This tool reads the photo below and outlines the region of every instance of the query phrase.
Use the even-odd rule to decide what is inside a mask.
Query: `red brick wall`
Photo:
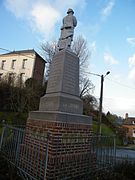
[[[122,125],[123,127],[127,128],[127,133],[125,134],[129,137],[133,137],[133,129],[135,129],[135,125],[131,125],[126,124]]]
[[[37,80],[37,82],[42,83],[43,83],[44,73],[45,66],[45,62],[41,57],[36,54],[35,64],[33,74],[33,78]]]
[[[92,158],[91,149],[91,138],[92,132],[91,125],[83,124],[77,124],[58,122],[38,120],[28,119],[27,124],[27,131],[34,132],[32,133],[36,136],[41,135],[46,136],[49,131],[48,152],[48,159],[46,175],[48,180],[54,179],[54,180],[67,178],[72,179],[81,179],[85,177],[88,171],[89,167],[90,166],[94,166],[94,155]],[[40,142],[33,139],[34,138],[26,134],[26,138],[25,141],[28,145],[34,143],[36,144],[42,148],[46,148],[46,141],[42,141]]]

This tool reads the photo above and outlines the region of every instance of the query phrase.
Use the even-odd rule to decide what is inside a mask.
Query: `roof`
[[[15,51],[15,50],[8,53],[2,54],[0,55],[6,55],[15,54],[28,53],[35,53],[35,50],[33,49],[29,49],[27,50],[23,50]]]
[[[131,124],[130,125],[135,125],[135,124],[133,124],[133,121],[135,121],[135,117],[129,117],[125,119],[124,124],[129,124],[127,125]]]
[[[47,62],[42,58],[44,57],[42,57],[33,49],[29,49],[27,50],[21,50],[15,51],[15,50],[4,54],[0,54],[0,56],[5,56],[10,55],[14,54],[12,55],[17,54],[21,54],[19,55],[26,53],[32,53],[37,55],[38,56],[43,60],[44,60],[45,64]]]

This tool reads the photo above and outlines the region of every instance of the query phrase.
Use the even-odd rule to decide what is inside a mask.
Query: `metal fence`
[[[45,179],[46,160],[47,154],[47,144],[45,148],[41,148],[40,146],[36,146],[33,141],[29,146],[26,142],[26,138],[29,132],[25,132],[27,131],[24,129],[13,127],[7,125],[3,127],[0,142],[0,149],[1,153],[6,160],[12,165],[17,168],[18,172],[19,175],[25,180],[41,180]],[[34,135],[34,140],[36,141],[38,137],[42,143],[42,141],[47,142],[47,137],[43,136],[45,137],[40,136],[36,137]],[[32,132],[31,135],[32,137]]]
[[[24,129],[13,127],[7,125],[3,127],[3,128],[0,141],[0,150],[2,154],[11,164],[17,168],[18,172],[18,173],[23,179],[38,180],[44,180],[46,179],[46,175],[48,155],[48,151],[49,145],[48,141],[50,137],[49,138],[49,133],[43,136],[40,135],[36,136],[31,132],[29,132]],[[65,157],[72,150],[78,146],[79,146],[79,142],[80,143],[85,145],[81,148],[85,150],[86,145],[87,146],[89,154],[89,159],[94,158],[95,162],[94,171],[99,171],[99,170],[113,166],[115,163],[115,156],[116,152],[115,147],[115,137],[113,136],[110,137],[106,136],[99,136],[101,137],[94,136],[84,137],[86,136],[71,137],[67,137],[63,136],[65,137],[60,137],[58,141],[56,142],[56,146],[59,146],[59,150],[56,154],[56,156],[60,156],[60,151],[63,151],[63,147],[65,150]],[[33,143],[29,144],[27,144],[27,136],[31,137]],[[40,145],[37,146],[36,141],[37,141],[40,140]],[[93,171],[93,169],[88,169],[89,173]],[[88,168],[92,168],[91,164]],[[93,156],[95,157],[90,157]]]
[[[116,153],[115,136],[99,136],[101,137],[96,136],[94,137],[92,137],[93,142],[94,141],[92,145],[92,148],[94,148],[94,152],[96,155],[96,160],[97,168],[100,169],[107,168],[114,165],[115,163]]]
[[[135,158],[133,158],[126,156],[122,156],[120,157],[116,157],[116,164],[125,164],[123,163],[128,164],[135,165]]]

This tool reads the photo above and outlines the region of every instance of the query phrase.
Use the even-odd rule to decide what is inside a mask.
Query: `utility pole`
[[[104,79],[109,73],[110,75],[110,71],[109,71],[104,75],[102,75],[94,73],[88,73],[96,76],[99,76],[101,79],[101,85],[100,92],[99,107],[99,113],[98,122],[97,131],[97,135],[100,135],[101,137],[102,131],[101,133],[102,128],[101,130],[102,118],[102,111],[103,97],[103,87]]]
[[[100,95],[99,108],[99,119],[98,123],[97,134],[101,136],[102,133],[101,132],[102,116],[102,111],[103,97],[103,87],[104,77],[109,74],[110,74],[110,71],[108,71],[105,76],[103,75],[99,76],[101,77],[101,84]]]
[[[99,120],[98,124],[99,122],[98,127],[98,134],[101,135],[101,130],[102,116],[102,110],[103,96],[103,85],[104,77],[105,76],[101,75],[101,83],[100,96],[99,109]]]

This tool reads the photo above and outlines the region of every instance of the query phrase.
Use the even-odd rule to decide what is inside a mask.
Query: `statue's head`
[[[67,12],[68,15],[71,11],[74,15],[74,12],[70,7]]]

